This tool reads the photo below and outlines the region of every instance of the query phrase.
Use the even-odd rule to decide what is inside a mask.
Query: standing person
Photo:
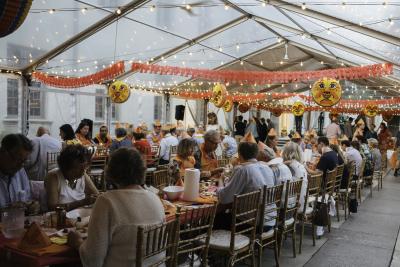
[[[112,143],[112,139],[110,135],[109,136],[108,128],[106,125],[102,125],[99,129],[99,133],[93,138],[93,142],[97,145],[101,146],[105,148],[109,148],[110,147]]]
[[[76,136],[76,138],[80,141],[82,145],[86,146],[90,146],[94,144],[90,137],[90,126],[88,122],[83,120],[82,120],[79,125],[75,132]]]
[[[240,140],[245,134],[246,125],[244,124],[243,120],[243,116],[239,115],[235,124],[235,138],[236,140]]]
[[[148,142],[151,146],[155,145],[159,145],[162,138],[161,131],[161,124],[159,120],[155,120],[153,124],[153,130],[149,135],[148,133],[147,138],[146,136]]]
[[[268,130],[268,125],[266,123],[265,118],[261,118],[259,126],[259,139],[261,142],[265,142],[267,136]]]
[[[166,125],[162,127],[162,133],[164,137],[161,141],[160,144],[160,165],[169,164],[170,160],[170,147],[173,146],[178,146],[179,141],[178,140],[175,134],[176,132],[176,127],[171,125]]]
[[[249,120],[249,124],[247,125],[245,133],[247,133],[245,134],[251,133],[257,142],[258,142],[259,138],[257,137],[259,137],[257,129],[256,118],[254,117]]]
[[[353,118],[351,117],[349,117],[344,126],[344,133],[350,141],[352,139],[353,133],[353,125],[352,127]]]
[[[127,136],[127,132],[125,128],[116,128],[115,131],[116,138],[112,141],[112,145],[110,147],[110,153],[122,147],[126,147],[128,148],[132,147],[132,143],[131,139]]]
[[[387,126],[383,121],[380,125],[379,130],[378,138],[379,146],[379,150],[380,148],[381,152],[386,153],[387,148],[388,150],[387,146],[390,140],[389,139],[391,138],[391,134]]]
[[[31,190],[28,177],[23,167],[24,162],[27,160],[33,148],[30,140],[22,134],[8,134],[1,140],[0,155],[0,208],[5,207],[17,202],[26,202],[31,200]]]
[[[33,147],[32,153],[30,154],[28,159],[25,165],[25,169],[27,173],[30,180],[34,180],[43,181],[47,173],[47,153],[53,153],[61,151],[62,146],[60,141],[56,138],[52,137],[48,134],[48,130],[42,127],[40,127],[46,130],[40,137],[36,137],[31,140]],[[52,167],[57,167],[55,166],[49,166],[49,170]]]
[[[106,175],[107,179],[117,186],[117,189],[108,191],[98,197],[92,211],[88,229],[87,239],[84,241],[79,233],[71,231],[68,236],[68,244],[72,247],[79,250],[80,257],[83,266],[88,267],[117,267],[135,266],[137,243],[136,245],[138,226],[143,226],[159,224],[165,221],[165,215],[162,203],[157,195],[145,189],[141,186],[145,181],[145,165],[139,153],[134,149],[122,148],[111,155],[106,171]],[[160,262],[165,258],[165,254],[161,253],[152,256],[143,262],[143,266],[153,266]]]
[[[341,133],[340,127],[337,123],[337,115],[333,115],[332,113],[331,118],[331,122],[326,128],[326,136],[331,144],[338,144],[338,139]]]
[[[267,132],[270,132],[270,130],[275,128],[274,124],[270,118],[268,118],[267,121]]]
[[[68,145],[81,144],[81,143],[76,137],[73,129],[71,125],[69,124],[63,124],[59,129],[59,134],[63,142],[62,146],[63,148]]]

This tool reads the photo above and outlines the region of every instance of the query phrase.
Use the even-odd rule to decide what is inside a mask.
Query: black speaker
[[[175,120],[182,120],[184,119],[185,107],[184,105],[178,105],[176,106],[175,107]]]

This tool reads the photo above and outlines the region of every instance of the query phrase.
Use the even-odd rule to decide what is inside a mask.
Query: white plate
[[[90,217],[92,210],[93,209],[87,208],[80,208],[72,210],[68,212],[67,211],[66,217],[69,219],[77,219],[79,217],[83,218],[88,217]]]

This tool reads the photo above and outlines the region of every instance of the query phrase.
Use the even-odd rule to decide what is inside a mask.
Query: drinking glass
[[[3,210],[2,209],[1,216],[2,228],[2,232],[6,238],[12,239],[21,237],[24,232],[24,220],[25,218],[24,213],[24,209],[22,208],[7,208]]]

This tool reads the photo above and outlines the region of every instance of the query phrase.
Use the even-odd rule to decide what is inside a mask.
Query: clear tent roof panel
[[[400,63],[400,47],[391,44],[368,36],[348,29],[339,27],[319,20],[294,13],[293,12],[285,11],[299,23],[312,34],[356,49],[364,52],[373,55],[385,58],[396,63]]]
[[[157,30],[123,18],[98,32],[53,59],[47,64],[40,67],[40,69],[50,69],[54,71],[66,71],[74,69],[83,69],[83,74],[88,74],[93,72],[93,68],[97,65],[99,69],[104,65],[106,66],[116,61],[124,60],[125,61],[149,61],[153,58],[183,43],[185,40]],[[129,63],[125,67],[130,68]]]
[[[362,24],[364,26],[399,37],[400,37],[400,20],[394,20],[391,24],[388,18],[395,18],[400,16],[400,5],[396,4],[391,5],[390,1],[386,1],[366,0],[361,2],[357,0],[347,1],[340,2],[336,4],[325,4],[322,2],[317,3],[314,1],[302,1],[311,9],[358,24]],[[299,4],[299,1],[287,1],[295,4]],[[347,3],[343,6],[343,2]],[[386,5],[382,4],[386,2]],[[375,4],[372,7],[371,4]]]
[[[256,22],[252,20],[248,20],[206,40],[201,43],[214,48],[218,49],[228,54],[238,58],[272,44],[276,42],[277,36],[260,25]]]
[[[159,1],[152,0],[144,7],[136,10],[128,14],[126,17],[149,24],[156,27],[172,33],[178,34],[183,37],[191,39],[196,37],[233,20],[241,16],[242,14],[232,9],[225,10],[220,1],[207,1],[207,3],[210,2],[209,6],[197,6],[200,2],[197,0],[177,1],[179,0]],[[191,6],[190,10],[184,7],[185,4]],[[180,6],[173,8],[168,8],[168,6]],[[214,2],[219,5],[212,5]]]
[[[280,12],[273,6],[269,5],[261,5],[261,8],[260,5],[260,1],[238,0],[233,0],[231,2],[237,5],[242,9],[251,14],[254,15],[271,20],[280,22],[291,27],[297,28],[299,30],[298,26]]]
[[[24,23],[13,33],[5,37],[1,38],[0,52],[1,66],[16,68],[22,68],[42,55],[59,45],[73,36],[106,16],[106,12],[96,9],[89,9],[83,12],[79,10],[87,6],[79,3],[73,0],[63,0],[51,1],[39,0],[33,1],[31,9]],[[104,2],[100,0],[93,1],[94,2]]]

